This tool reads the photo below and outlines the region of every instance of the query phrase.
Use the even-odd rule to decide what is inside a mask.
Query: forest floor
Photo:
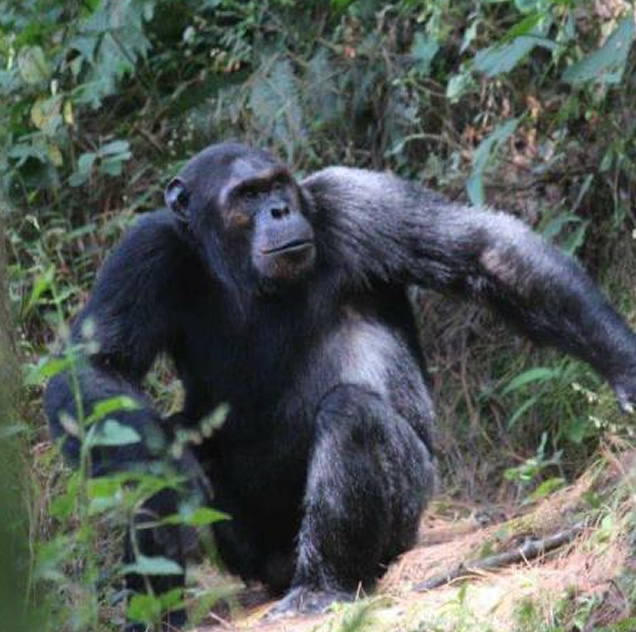
[[[340,632],[355,630],[426,632],[571,630],[579,632],[602,630],[636,631],[635,591],[624,588],[623,578],[636,572],[632,530],[636,497],[636,454],[632,451],[619,455],[607,453],[599,464],[580,477],[574,484],[534,503],[513,507],[473,507],[439,497],[423,519],[418,544],[391,565],[374,594],[353,604],[339,604],[323,616],[289,618],[268,624],[263,618],[274,603],[259,589],[238,589],[230,607],[219,608],[204,619],[197,632],[217,632],[221,630],[248,630],[254,632]],[[520,563],[505,564],[496,570],[465,569],[477,560],[489,560],[498,555],[512,553],[532,541],[549,548],[555,534],[562,544],[538,555],[523,555]],[[460,576],[438,587],[420,592],[413,589],[418,583],[451,574]],[[200,567],[195,581],[205,586],[228,580]],[[611,625],[622,620],[618,629]]]

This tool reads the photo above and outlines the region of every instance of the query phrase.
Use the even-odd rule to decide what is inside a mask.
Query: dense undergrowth
[[[101,536],[114,522],[122,525],[140,498],[156,489],[149,480],[139,496],[122,498],[123,480],[104,490],[64,469],[48,440],[40,402],[42,382],[60,366],[48,360],[54,338],[65,339],[64,324],[85,300],[100,262],[138,213],[161,205],[163,185],[185,159],[206,144],[232,138],[272,148],[300,174],[334,163],[392,170],[470,202],[507,208],[579,258],[634,324],[636,149],[634,20],[630,3],[619,0],[350,1],[132,0],[6,0],[0,3],[0,185],[8,264],[6,268],[11,330],[23,378],[17,412],[5,412],[4,445],[10,445],[8,506],[18,506],[16,528],[26,536],[19,554],[26,609],[49,611],[51,630],[111,629],[120,619],[116,561]],[[632,436],[631,426],[617,414],[611,393],[586,366],[522,342],[480,309],[419,292],[412,295],[439,405],[439,454],[446,495],[467,500],[536,500],[561,487],[587,467],[604,435]],[[159,363],[147,382],[165,412],[178,408],[181,394],[170,367]],[[150,621],[182,598],[176,594],[173,603],[137,602],[139,619]],[[218,596],[192,588],[187,597],[202,610]],[[181,519],[204,522],[215,517],[198,515]],[[110,441],[125,441],[114,429]],[[98,567],[115,569],[100,576]]]

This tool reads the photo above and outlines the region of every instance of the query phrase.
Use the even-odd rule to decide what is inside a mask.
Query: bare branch
[[[490,556],[471,562],[460,564],[446,573],[436,575],[415,585],[413,589],[416,592],[422,592],[434,589],[450,583],[458,579],[480,574],[485,571],[492,570],[513,564],[536,558],[565,544],[570,542],[584,530],[585,524],[582,522],[555,534],[539,539],[528,539],[520,546],[512,550]]]

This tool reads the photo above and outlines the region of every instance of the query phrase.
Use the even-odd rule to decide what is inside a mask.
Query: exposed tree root
[[[495,569],[536,558],[567,543],[571,542],[574,538],[583,532],[585,525],[581,522],[569,528],[544,538],[527,540],[520,546],[512,550],[482,558],[473,562],[463,562],[446,573],[436,575],[415,585],[413,591],[420,592],[431,590],[450,583],[458,579],[478,574],[482,572]]]

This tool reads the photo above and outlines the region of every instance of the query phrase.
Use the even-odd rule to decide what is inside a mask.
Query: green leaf
[[[431,63],[440,48],[438,42],[434,39],[418,31],[415,35],[413,44],[410,53],[415,61],[416,67],[420,74],[427,76],[430,74]]]
[[[580,223],[562,246],[562,249],[570,255],[574,255],[579,248],[584,244],[585,240],[586,232],[590,222],[587,220]]]
[[[473,205],[478,206],[483,206],[485,203],[485,194],[483,186],[482,173],[476,174],[475,173],[469,177],[466,186],[466,191]]]
[[[610,625],[597,628],[595,632],[633,632],[636,628],[636,617],[630,617],[630,618],[622,620],[618,622],[610,624]]]
[[[64,493],[53,499],[50,505],[49,512],[51,516],[59,520],[66,520],[70,518],[75,508],[78,499],[78,495],[80,484],[79,477],[76,472],[69,480],[66,486]]]
[[[537,10],[544,4],[544,0],[514,0],[514,4],[519,11],[523,13],[528,13],[526,12]]]
[[[474,62],[474,68],[491,78],[511,70],[532,50],[537,46],[552,49],[556,48],[556,43],[539,36],[521,36],[516,38],[511,42],[507,44],[496,44],[480,51],[475,55]]]
[[[511,28],[506,34],[504,38],[505,41],[511,41],[521,36],[537,34],[536,29],[546,18],[546,14],[542,12],[537,12],[529,15]]]
[[[34,307],[38,305],[39,300],[44,293],[52,287],[55,274],[55,268],[52,264],[35,281],[28,301],[24,310],[24,315],[28,315]]]
[[[183,588],[178,587],[159,595],[163,612],[169,612],[184,607]]]
[[[148,625],[152,625],[160,620],[162,613],[162,607],[161,598],[147,594],[137,593],[133,595],[128,604],[127,611],[127,616],[131,621],[140,622]]]
[[[87,36],[79,35],[71,39],[68,44],[69,51],[76,51],[80,54],[79,59],[84,58],[88,63],[93,63],[95,50],[99,42],[99,38],[92,34]]]
[[[569,420],[565,429],[565,435],[568,440],[579,445],[584,440],[593,429],[593,427],[585,417],[574,417]]]
[[[64,564],[68,562],[69,555],[73,550],[73,543],[70,537],[65,535],[60,535],[49,541],[39,545],[37,551],[35,568],[33,573],[33,577],[39,579],[43,579],[57,582],[65,580],[65,575],[63,569]]]
[[[124,499],[124,495],[120,495],[118,496],[97,498],[90,500],[88,507],[88,512],[90,516],[96,516],[115,509],[119,509],[122,507]]]
[[[144,23],[152,16],[154,2],[125,0],[115,2],[100,2],[92,13],[76,25],[78,35],[71,43],[72,48],[81,52],[81,57],[86,60],[87,71],[84,80],[78,85],[74,97],[74,103],[88,103],[94,108],[99,107],[105,97],[115,92],[121,79],[127,74],[134,74],[141,59],[145,58],[152,45],[145,32]]]
[[[508,421],[507,426],[508,429],[511,429],[522,416],[539,400],[538,396],[532,396],[525,401],[520,407],[518,407]]]
[[[566,226],[573,224],[578,224],[583,220],[572,212],[562,212],[546,221],[545,225],[541,227],[540,231],[545,240],[552,242],[561,232]]]
[[[635,36],[634,17],[630,12],[619,24],[600,49],[588,55],[578,62],[571,65],[563,73],[562,80],[571,84],[576,85],[591,81],[602,83],[607,85],[619,83],[622,78],[626,63]]]
[[[121,411],[130,411],[137,410],[141,407],[134,399],[128,396],[122,395],[99,401],[94,407],[92,413],[85,421],[89,424],[103,419],[107,416],[113,413]]]
[[[140,442],[142,438],[136,430],[113,419],[107,419],[103,424],[93,426],[87,438],[87,442],[91,447],[96,446],[117,446],[128,445]]]
[[[149,576],[154,575],[179,575],[183,573],[182,567],[173,560],[163,556],[151,557],[139,555],[134,563],[123,566],[121,570],[122,574],[127,574],[132,573]]]
[[[174,514],[167,516],[161,520],[161,524],[174,525],[185,525],[195,527],[205,526],[220,521],[230,519],[230,516],[224,513],[208,507],[198,507],[195,510],[181,514]]]
[[[85,184],[90,178],[93,166],[97,158],[96,154],[92,152],[88,152],[81,155],[78,160],[77,170],[69,177],[69,186],[76,187]]]
[[[23,48],[20,52],[17,61],[20,74],[24,81],[29,84],[36,84],[46,80],[50,74],[50,70],[43,51],[41,47],[37,46]]]
[[[21,143],[8,148],[7,155],[11,158],[17,159],[17,167],[19,167],[25,163],[28,159],[32,158],[42,163],[48,163],[48,155],[44,149],[33,144],[27,143]]]
[[[4,425],[0,425],[0,440],[8,439],[22,433],[27,431],[28,427],[25,423],[21,422],[15,422]]]
[[[518,375],[512,380],[508,384],[502,391],[502,395],[506,395],[519,389],[526,385],[537,381],[542,382],[553,379],[561,374],[560,370],[546,367],[534,367]]]
[[[63,122],[61,111],[62,105],[62,97],[58,96],[54,96],[49,98],[39,97],[32,106],[30,114],[31,120],[35,126],[49,136],[54,136]]]
[[[330,4],[332,9],[336,12],[340,12],[345,10],[349,5],[353,4],[354,0],[330,0]]]
[[[117,474],[113,475],[102,476],[95,478],[88,479],[88,496],[90,499],[101,498],[106,498],[115,496],[119,494],[126,484],[130,482],[126,477]]]
[[[486,167],[493,154],[501,145],[515,130],[521,118],[514,118],[495,128],[495,130],[481,142],[475,152],[473,163],[473,169],[467,183],[467,193],[472,203],[476,206],[483,206],[485,202],[485,197],[482,178]]]
[[[43,379],[49,379],[71,367],[73,362],[71,357],[44,357],[38,365],[37,368],[38,375]]]
[[[184,607],[183,588],[178,587],[156,596],[145,594],[135,594],[130,601],[127,610],[127,615],[130,620],[144,623],[150,626],[158,622],[164,613],[179,609]]]
[[[475,19],[465,31],[460,48],[460,54],[463,54],[469,47],[475,39],[477,35],[477,30],[480,23],[480,19]]]
[[[217,407],[211,414],[206,416],[199,422],[199,426],[201,433],[204,437],[210,437],[214,431],[221,427],[225,421],[229,413],[230,408],[228,404],[224,403],[217,406]]]
[[[91,478],[88,482],[88,496],[91,502],[91,512],[96,513],[118,506],[132,507],[149,498],[163,489],[176,489],[182,481],[176,477],[170,478],[164,475],[158,476],[140,472],[125,471],[121,473]]]
[[[100,147],[98,154],[102,156],[107,155],[112,155],[117,154],[126,153],[130,151],[130,146],[128,141],[118,140],[106,144]]]
[[[554,477],[544,481],[530,494],[525,498],[522,504],[525,504],[537,501],[545,498],[558,489],[563,487],[565,483],[565,479],[558,477]]]
[[[463,70],[458,73],[451,76],[447,84],[446,91],[446,96],[451,103],[455,103],[470,89],[474,82],[471,73]]]
[[[37,365],[30,367],[25,377],[24,382],[25,386],[35,386],[40,384],[41,382],[54,376],[69,368],[72,363],[71,359],[67,357],[46,357],[41,359]]]
[[[83,175],[87,177],[90,175],[92,168],[97,156],[94,152],[86,152],[81,155],[78,161],[78,172]]]
[[[127,160],[130,156],[127,158],[123,158],[119,156],[108,158],[101,161],[99,168],[99,172],[103,174],[115,177],[121,175],[123,168],[123,160]]]

